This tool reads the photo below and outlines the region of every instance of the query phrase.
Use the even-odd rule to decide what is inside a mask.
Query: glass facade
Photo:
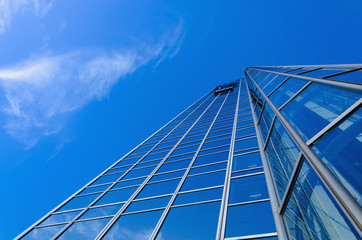
[[[360,239],[361,197],[361,136],[361,91],[360,66],[350,65],[344,66],[252,67],[245,69],[245,79],[216,87],[127,154],[17,237],[18,239],[202,239]]]

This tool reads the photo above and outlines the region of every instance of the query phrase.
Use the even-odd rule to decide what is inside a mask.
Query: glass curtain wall
[[[250,101],[252,105],[257,134],[261,140],[262,156],[266,159],[271,176],[270,182],[273,186],[278,214],[282,216],[289,238],[296,239],[361,239],[361,205],[362,141],[361,101],[362,91],[362,65],[336,65],[332,66],[299,66],[277,67],[250,67],[245,70],[246,84],[249,91]]]

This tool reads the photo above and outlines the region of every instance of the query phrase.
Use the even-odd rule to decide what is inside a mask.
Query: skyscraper
[[[361,194],[362,124],[361,99],[362,65],[250,67],[245,70],[245,78],[216,87],[127,154],[17,237],[18,239],[219,239],[359,239],[361,235]]]

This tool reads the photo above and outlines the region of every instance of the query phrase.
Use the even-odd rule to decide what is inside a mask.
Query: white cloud
[[[17,14],[18,12],[33,11],[35,15],[42,17],[46,15],[52,7],[53,1],[39,0],[0,0],[0,34],[3,34],[9,27],[13,18],[13,16]]]
[[[152,60],[158,64],[166,58],[174,56],[180,45],[182,28],[182,21],[175,29],[175,33],[166,34],[159,43],[154,45],[150,44],[125,51],[109,51],[102,49],[87,49],[49,56],[34,57],[10,67],[0,69],[0,85],[4,92],[6,103],[0,106],[6,116],[6,123],[4,127],[8,134],[23,142],[29,147],[33,146],[42,135],[54,134],[60,131],[66,122],[67,115],[72,112],[84,106],[95,99],[100,100],[107,95],[114,84],[121,79]]]

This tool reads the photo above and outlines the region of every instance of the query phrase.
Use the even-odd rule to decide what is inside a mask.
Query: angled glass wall
[[[282,218],[288,237],[294,239],[361,239],[361,206],[362,140],[361,136],[362,132],[361,110],[362,98],[362,65],[334,65],[332,66],[301,66],[279,67],[250,67],[245,70],[246,84],[249,90],[250,101],[253,106],[253,113],[257,134],[260,139],[263,157],[267,163],[266,170],[270,172],[268,181],[272,184],[275,204],[275,209]]]

